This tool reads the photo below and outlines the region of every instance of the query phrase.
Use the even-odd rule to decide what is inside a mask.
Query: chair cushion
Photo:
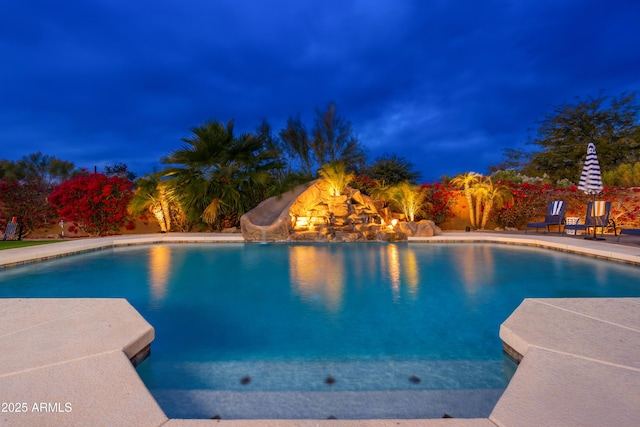
[[[564,203],[563,201],[553,201],[551,207],[551,212],[550,210],[551,215],[556,216],[561,214]]]

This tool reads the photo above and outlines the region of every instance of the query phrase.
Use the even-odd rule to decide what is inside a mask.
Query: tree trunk
[[[161,203],[157,203],[153,205],[152,206],[151,211],[153,214],[161,229],[161,231],[165,232],[167,231],[165,219]]]
[[[485,229],[485,227],[488,221],[491,212],[493,208],[493,202],[488,200],[486,204],[485,204],[482,218],[481,229]]]
[[[476,227],[476,221],[474,209],[474,205],[470,189],[468,185],[465,185],[464,191],[467,202],[467,203],[469,210],[469,214],[471,225],[471,226],[474,230]]]
[[[475,222],[476,228],[480,228],[481,224],[482,209],[483,199],[480,195],[476,195],[476,201],[475,216],[476,214]]]
[[[166,198],[163,197],[160,202],[161,202],[162,211],[164,222],[164,231],[168,233],[171,229],[171,217],[170,208]]]

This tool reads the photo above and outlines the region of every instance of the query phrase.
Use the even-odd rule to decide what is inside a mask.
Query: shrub
[[[373,191],[378,187],[378,183],[374,180],[365,175],[356,175],[353,180],[350,184],[351,187],[358,190],[362,193],[366,195],[371,196]]]
[[[603,192],[604,199],[612,202],[610,217],[615,221],[617,226],[621,226],[633,228],[640,228],[640,188],[606,187]]]
[[[24,237],[34,230],[48,224],[54,217],[54,213],[46,199],[51,189],[37,182],[22,182],[12,179],[0,178],[0,216],[8,219],[14,216],[18,216],[22,227]],[[0,229],[4,230],[5,221],[0,222]]]
[[[496,209],[493,216],[496,222],[503,227],[513,227],[518,228],[523,226],[533,218],[540,216],[541,211],[544,214],[546,206],[546,192],[550,190],[551,185],[537,183],[533,184],[524,182],[522,183],[508,182],[504,184],[509,187],[512,196],[512,200],[508,200],[501,209]]]
[[[421,188],[426,190],[427,192],[426,202],[424,208],[425,216],[433,221],[437,224],[441,224],[454,216],[452,208],[455,202],[458,192],[457,190],[448,183],[442,182],[435,182],[433,183],[426,183],[421,186]]]
[[[128,179],[116,176],[108,177],[102,174],[83,174],[66,181],[55,187],[49,199],[50,203],[57,208],[62,219],[73,223],[69,230],[73,232],[78,229],[93,236],[104,235],[118,231],[128,220],[127,208],[132,196],[132,184]]]
[[[612,171],[604,171],[602,178],[605,185],[609,186],[638,187],[640,186],[640,161],[633,164],[622,164]]]
[[[402,182],[385,188],[386,195],[391,205],[402,212],[406,221],[414,221],[417,215],[422,213],[426,204],[427,193],[426,189],[412,184],[408,182]]]
[[[553,188],[548,184],[528,184],[523,182],[522,184],[509,183],[513,197],[513,203],[509,203],[495,213],[494,219],[500,226],[521,228],[527,223],[544,217],[547,203],[556,200],[564,200],[567,204],[567,216],[585,217],[587,203],[594,197],[586,195],[574,185],[566,188]],[[615,221],[618,226],[634,227],[640,227],[640,189],[636,188],[610,187],[605,187],[602,193],[595,198],[599,200],[606,200],[612,202],[610,217]]]

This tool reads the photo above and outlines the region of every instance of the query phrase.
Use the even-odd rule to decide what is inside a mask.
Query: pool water
[[[141,377],[169,417],[279,418],[306,417],[301,407],[280,413],[276,408],[299,399],[308,406],[310,400],[334,405],[334,412],[309,412],[308,418],[339,413],[341,418],[359,418],[370,413],[357,408],[363,392],[390,408],[377,416],[407,418],[430,416],[420,408],[408,409],[398,403],[415,400],[418,408],[448,392],[447,403],[437,409],[456,407],[460,416],[487,416],[516,368],[503,354],[498,327],[526,297],[611,297],[640,296],[639,267],[536,248],[483,244],[361,244],[180,244],[116,248],[12,268],[0,272],[0,297],[125,297],[156,329],[151,356],[137,368]],[[471,404],[467,393],[472,389],[485,398]],[[465,413],[465,403],[474,407]]]

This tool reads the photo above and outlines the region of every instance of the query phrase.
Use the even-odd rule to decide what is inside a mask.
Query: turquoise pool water
[[[0,271],[0,297],[125,297],[157,330],[151,356],[137,368],[140,376],[170,417],[276,418],[317,417],[361,418],[365,415],[406,418],[442,415],[443,411],[457,410],[456,416],[487,416],[516,367],[502,355],[499,326],[526,297],[577,297],[640,296],[640,267],[533,248],[486,244],[361,244],[198,244],[141,246],[99,251]],[[365,395],[381,409],[379,413],[360,402]],[[305,408],[288,408],[298,399]],[[310,402],[331,407],[314,408]]]

